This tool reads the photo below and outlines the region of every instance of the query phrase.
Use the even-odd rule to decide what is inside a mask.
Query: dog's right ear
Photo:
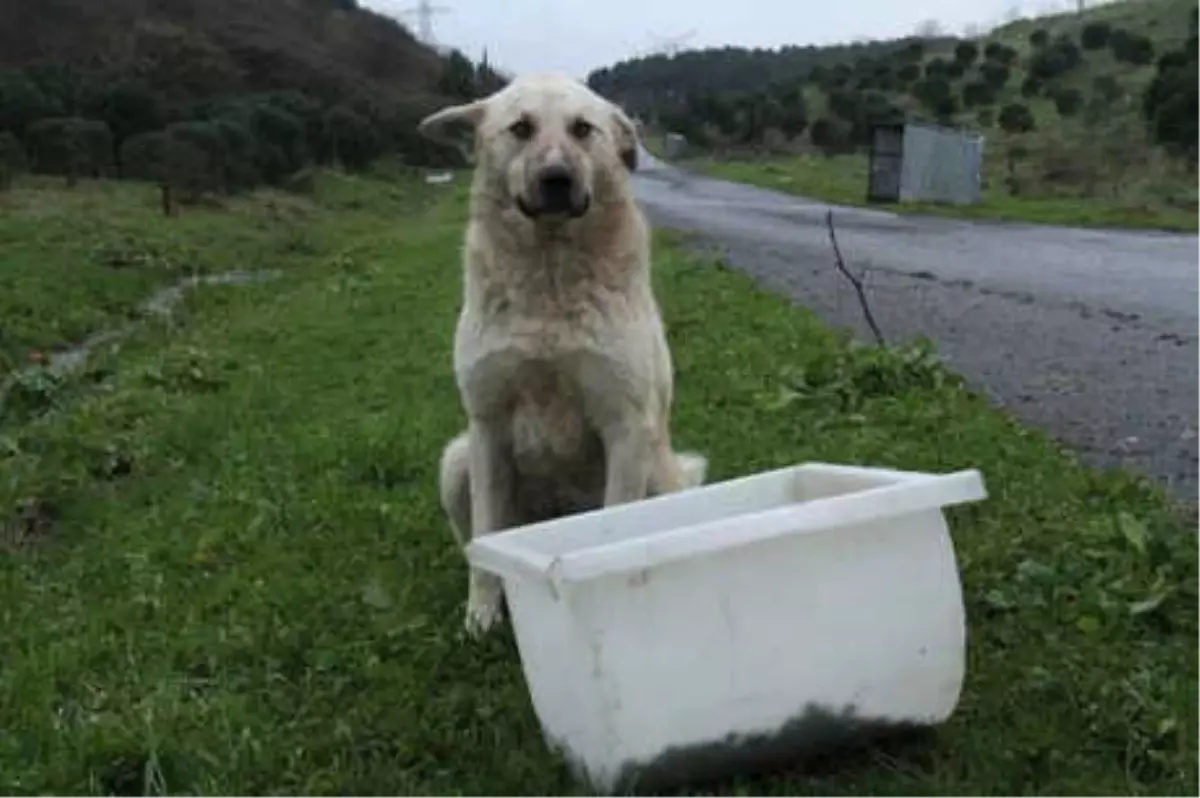
[[[417,129],[420,134],[433,141],[470,150],[468,143],[476,127],[483,117],[485,108],[483,101],[476,101],[471,103],[447,107],[428,115],[418,123]]]

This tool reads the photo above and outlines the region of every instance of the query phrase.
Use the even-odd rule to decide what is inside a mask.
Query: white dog
[[[526,76],[483,100],[443,109],[421,121],[419,129],[428,137],[446,139],[448,125],[467,126],[473,130],[475,167],[464,249],[464,300],[455,335],[454,370],[468,422],[466,431],[448,444],[441,458],[440,497],[459,542],[514,526],[696,486],[705,480],[706,458],[672,451],[669,427],[674,371],[650,277],[649,228],[631,193],[628,173],[637,167],[637,133],[629,117],[576,80],[554,76]],[[471,570],[465,624],[473,636],[486,631],[500,618],[503,593],[498,578]]]

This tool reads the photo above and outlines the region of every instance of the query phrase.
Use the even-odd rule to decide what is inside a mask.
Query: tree
[[[475,68],[469,59],[457,49],[453,49],[442,60],[442,71],[437,83],[438,90],[447,96],[462,100],[470,100],[476,98],[476,91]]]
[[[1119,61],[1135,65],[1146,65],[1153,62],[1155,53],[1153,41],[1144,35],[1136,34],[1131,34],[1122,30],[1117,30],[1112,33],[1109,41],[1109,45],[1114,57]]]
[[[926,107],[932,110],[936,110],[951,95],[950,84],[942,78],[926,78],[913,85],[912,95]]]
[[[983,80],[993,91],[998,91],[1006,85],[1010,76],[1010,72],[1009,68],[1000,64],[991,62],[985,62],[980,69],[980,73]]]
[[[1142,97],[1143,113],[1154,141],[1174,155],[1186,158],[1190,167],[1195,169],[1197,160],[1198,125],[1197,74],[1198,68],[1196,14],[1194,10],[1190,13],[1190,36],[1181,49],[1168,54],[1159,59],[1155,75]]]
[[[1084,99],[1083,95],[1079,90],[1072,88],[1062,88],[1054,91],[1051,97],[1059,114],[1065,117],[1074,116],[1082,108]]]
[[[824,117],[814,121],[810,129],[810,139],[813,145],[828,153],[843,151],[851,147],[851,129],[849,124],[835,118]]]
[[[1094,22],[1086,25],[1083,29],[1081,35],[1081,43],[1084,49],[1091,51],[1103,49],[1108,45],[1110,36],[1112,32],[1112,27],[1109,23],[1103,22]]]
[[[62,105],[44,92],[40,86],[25,72],[13,71],[0,74],[0,130],[7,130],[19,136],[23,135],[31,123],[43,118],[61,116],[64,112]]]
[[[1096,95],[1105,103],[1110,103],[1118,99],[1123,95],[1123,91],[1117,79],[1112,74],[1105,74],[1096,77],[1093,81],[1093,89]]]
[[[65,176],[69,186],[74,186],[80,176],[100,177],[109,173],[113,155],[112,134],[107,124],[101,121],[75,117],[46,118],[32,124],[27,132],[27,144],[33,157],[33,166],[37,172]]]
[[[1145,65],[1151,63],[1154,58],[1154,46],[1152,40],[1145,36],[1118,28],[1112,30],[1109,36],[1108,45],[1114,57],[1121,62],[1137,65]]]
[[[1009,67],[1016,63],[1018,55],[1017,51],[1011,47],[998,42],[991,42],[986,45],[984,50],[985,58],[988,62],[993,62],[997,64]]]
[[[1053,43],[1038,50],[1030,60],[1029,69],[1031,75],[1042,80],[1052,80],[1078,66],[1082,61],[1082,54],[1079,48],[1072,40],[1064,36],[1056,39]]]
[[[1017,134],[1032,131],[1035,127],[1034,119],[1028,107],[1018,103],[1013,103],[1005,106],[1001,109],[998,119],[1001,128],[1009,133]]]
[[[980,81],[973,81],[965,85],[962,90],[962,100],[965,107],[972,108],[980,106],[990,105],[995,102],[995,91],[988,83]]]
[[[907,63],[898,70],[896,74],[899,80],[906,84],[911,83],[916,80],[921,76],[921,68],[919,64],[913,63]]]
[[[162,128],[169,120],[169,113],[163,96],[139,79],[125,79],[108,84],[96,93],[90,112],[93,116],[106,122],[113,134],[114,153],[119,175],[122,170],[123,162],[120,157],[120,147],[127,137]]]
[[[1050,40],[1050,36],[1047,30],[1039,28],[1030,33],[1029,38],[1030,43],[1036,48],[1041,48],[1047,45]]]
[[[21,142],[13,132],[5,130],[0,132],[0,191],[7,190],[17,176],[27,171],[28,166],[23,146]]]
[[[1031,75],[1023,81],[1021,87],[1021,93],[1024,98],[1031,99],[1040,95],[1042,91],[1043,85],[1041,81]]]
[[[974,64],[979,54],[979,49],[977,44],[972,41],[962,41],[957,44],[955,48],[955,58],[956,62],[968,67]]]

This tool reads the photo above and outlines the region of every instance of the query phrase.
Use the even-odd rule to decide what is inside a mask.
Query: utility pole
[[[440,13],[447,13],[451,11],[450,7],[434,5],[428,0],[421,0],[416,5],[403,10],[401,14],[409,17],[413,16],[417,18],[419,38],[427,45],[432,46],[436,44],[433,29],[433,17]]]
[[[651,34],[650,38],[656,42],[656,46],[649,48],[649,52],[653,54],[661,54],[669,56],[673,56],[679,52],[687,42],[693,38],[697,33],[697,29],[692,29],[684,33],[671,37],[661,37]]]

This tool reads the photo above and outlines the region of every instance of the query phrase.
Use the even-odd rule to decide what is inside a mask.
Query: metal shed
[[[912,120],[904,122],[878,125],[872,128],[867,199],[872,202],[942,202],[965,205],[978,203],[981,199],[981,176],[983,137],[975,133]]]

